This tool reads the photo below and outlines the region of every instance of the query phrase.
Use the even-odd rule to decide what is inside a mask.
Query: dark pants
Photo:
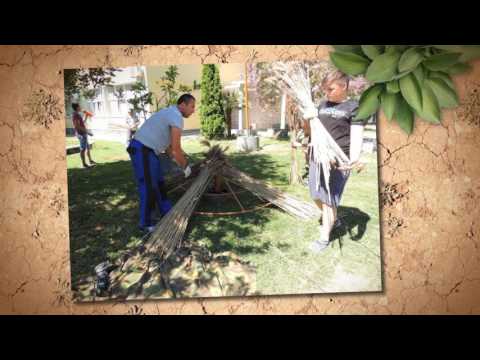
[[[162,216],[172,208],[172,203],[168,200],[166,192],[164,188],[164,173],[159,159],[153,151],[133,138],[127,150],[129,153],[132,163],[138,190],[140,199],[140,227],[153,226],[151,216],[156,204]]]
[[[350,174],[350,171],[343,171],[336,169],[331,169],[329,181],[330,197],[328,193],[325,181],[323,169],[320,170],[320,183],[318,187],[316,185],[316,177],[317,171],[314,163],[310,161],[309,172],[309,186],[311,198],[314,200],[319,200],[323,203],[325,203],[330,206],[338,208],[343,194],[344,189]]]

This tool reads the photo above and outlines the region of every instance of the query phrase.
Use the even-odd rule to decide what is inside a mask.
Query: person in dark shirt
[[[322,86],[327,99],[318,106],[318,119],[350,160],[351,164],[342,168],[335,164],[331,165],[329,182],[330,192],[329,196],[326,185],[323,172],[321,170],[319,187],[316,183],[316,167],[310,163],[309,170],[309,181],[310,195],[322,212],[322,222],[320,239],[313,242],[309,248],[314,252],[319,252],[328,246],[330,238],[330,233],[337,221],[337,209],[340,203],[344,189],[352,169],[361,170],[364,165],[359,160],[363,138],[364,121],[354,121],[358,106],[358,101],[347,98],[349,80],[347,76],[339,71],[335,71],[324,78]],[[310,131],[309,121],[305,121],[306,132]]]

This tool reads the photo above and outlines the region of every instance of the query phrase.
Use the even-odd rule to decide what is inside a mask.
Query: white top
[[[134,135],[134,139],[135,139],[153,150],[158,154],[164,152],[171,143],[171,137],[170,135],[171,127],[175,127],[183,130],[184,123],[182,114],[181,114],[176,105],[172,105],[157,112],[147,119]]]
[[[135,116],[133,117],[129,115],[128,115],[125,121],[127,125],[130,130],[137,130],[140,122],[138,118],[138,117]]]

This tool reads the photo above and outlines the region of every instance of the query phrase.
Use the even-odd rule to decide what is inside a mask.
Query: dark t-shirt
[[[357,123],[363,125],[364,121],[355,121],[354,118],[358,109],[358,101],[354,100],[348,100],[341,103],[336,103],[327,101],[323,101],[319,106],[318,118],[332,137],[341,148],[347,157],[350,157],[350,127],[352,123],[356,124]]]

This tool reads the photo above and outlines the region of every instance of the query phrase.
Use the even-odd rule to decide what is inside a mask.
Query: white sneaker
[[[146,233],[150,233],[154,231],[155,227],[156,226],[145,226],[147,227],[142,227],[141,230]]]
[[[320,253],[322,251],[328,247],[329,243],[328,241],[326,242],[322,239],[314,241],[310,244],[309,249],[312,252],[316,254]]]

